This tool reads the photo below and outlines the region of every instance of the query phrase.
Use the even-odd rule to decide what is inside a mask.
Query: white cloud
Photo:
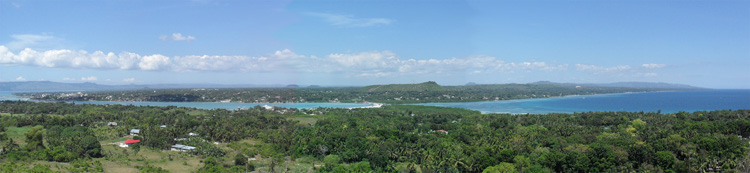
[[[593,65],[580,64],[576,64],[576,67],[578,71],[584,71],[603,72],[622,71],[628,70],[632,68],[628,65],[622,65],[609,67],[605,67]]]
[[[196,38],[196,37],[188,35],[184,36],[180,33],[174,33],[170,36],[164,35],[160,35],[158,38],[161,40],[165,40],[169,39],[175,41],[188,41],[195,40]]]
[[[99,78],[92,76],[88,76],[90,77],[82,77],[81,80],[84,81],[97,81],[98,79]]]
[[[20,76],[15,79],[17,81],[26,81],[26,79]]]
[[[263,56],[232,56],[210,55],[195,55],[170,57],[158,54],[144,55],[128,52],[117,53],[97,51],[93,52],[63,49],[43,51],[38,51],[31,49],[25,49],[17,53],[11,52],[5,46],[0,46],[0,65],[21,65],[54,68],[85,69],[114,70],[168,71],[179,72],[238,72],[261,73],[328,73],[343,74],[351,76],[382,77],[398,75],[472,74],[512,73],[541,71],[545,72],[562,71],[568,70],[568,64],[557,64],[537,61],[525,62],[506,62],[498,58],[489,56],[474,56],[444,59],[412,59],[404,58],[391,51],[374,51],[351,53],[334,53],[322,57],[299,55],[288,49],[279,51]],[[587,70],[610,71],[627,70],[631,66],[599,67],[601,66],[576,64],[577,70]],[[133,78],[126,78],[124,82],[133,82]],[[82,78],[83,81],[90,81],[96,78]],[[72,78],[66,80],[78,80]]]
[[[391,19],[383,18],[357,18],[352,15],[347,15],[327,13],[309,12],[304,14],[316,17],[321,18],[330,24],[335,26],[356,27],[366,27],[380,25],[386,25],[390,24],[395,21]]]
[[[45,42],[56,40],[54,36],[47,35],[21,34],[10,35],[13,39],[14,40],[6,44],[8,49],[14,50],[18,50],[30,47],[36,47],[46,43]]]
[[[638,73],[634,76],[639,77],[655,77],[659,75],[656,73]]]
[[[121,81],[126,82],[127,82],[131,83],[135,81],[135,78],[126,78]]]
[[[4,46],[0,46],[0,64],[10,64],[57,68],[93,69],[110,69],[133,70],[163,70],[170,62],[170,58],[159,54],[143,56],[133,53],[125,52],[118,54],[110,52],[106,53],[99,51],[90,53],[85,51],[77,51],[64,49],[50,50],[40,52],[29,48],[23,50],[16,54],[10,51]]]
[[[642,64],[642,67],[651,69],[656,68],[662,68],[667,66],[664,64]]]

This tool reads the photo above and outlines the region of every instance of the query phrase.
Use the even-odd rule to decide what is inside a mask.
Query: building
[[[190,151],[196,149],[196,147],[190,146],[180,144],[176,144],[171,147],[171,151]]]
[[[130,135],[136,136],[140,133],[140,129],[131,129],[130,131]]]
[[[126,147],[130,147],[135,144],[140,142],[140,140],[126,139],[124,143],[128,146]]]
[[[198,136],[198,133],[192,133],[192,132],[187,135],[191,136]]]
[[[168,126],[164,125],[162,125],[158,127],[162,128],[166,128]]]
[[[115,122],[108,122],[107,125],[110,126],[116,126],[119,124]]]
[[[267,110],[273,110],[275,109],[271,106],[267,105],[263,105],[262,107]]]

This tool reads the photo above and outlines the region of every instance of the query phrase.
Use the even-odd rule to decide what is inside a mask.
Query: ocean
[[[720,90],[706,90],[659,92],[626,93],[614,94],[588,95],[569,96],[550,98],[529,99],[496,101],[474,102],[444,103],[426,103],[418,105],[452,107],[469,109],[479,111],[483,113],[502,113],[521,114],[530,113],[534,114],[557,113],[590,112],[588,111],[626,111],[633,112],[642,111],[647,112],[651,111],[655,112],[660,111],[663,113],[673,113],[681,111],[687,112],[732,109],[750,109],[750,90],[744,89],[732,90],[728,89]]]

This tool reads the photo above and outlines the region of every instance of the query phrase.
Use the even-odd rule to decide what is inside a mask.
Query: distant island
[[[170,88],[153,88],[149,86],[122,85],[114,86],[99,85],[91,83],[73,84],[49,82],[23,83],[3,83],[1,89],[16,91],[28,91],[28,93],[16,93],[16,95],[36,100],[57,101],[143,101],[166,102],[230,102],[253,103],[287,103],[310,102],[356,103],[371,102],[396,104],[405,103],[454,102],[467,102],[555,97],[574,95],[583,95],[616,93],[691,90],[702,89],[697,87],[677,84],[637,82],[628,82],[604,84],[590,84],[556,83],[544,81],[526,84],[475,84],[459,86],[442,86],[432,80],[424,83],[407,84],[372,85],[361,87],[323,87],[315,85],[308,87],[300,87],[296,85],[290,85],[274,87],[248,88]],[[51,88],[71,91],[45,91]]]

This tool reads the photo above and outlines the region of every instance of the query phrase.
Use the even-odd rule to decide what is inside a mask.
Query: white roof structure
[[[176,144],[171,147],[171,148],[176,150],[180,150],[184,151],[196,149],[196,147],[190,146],[180,144]]]
[[[132,129],[131,128],[130,133],[139,133],[140,131],[140,129]]]

